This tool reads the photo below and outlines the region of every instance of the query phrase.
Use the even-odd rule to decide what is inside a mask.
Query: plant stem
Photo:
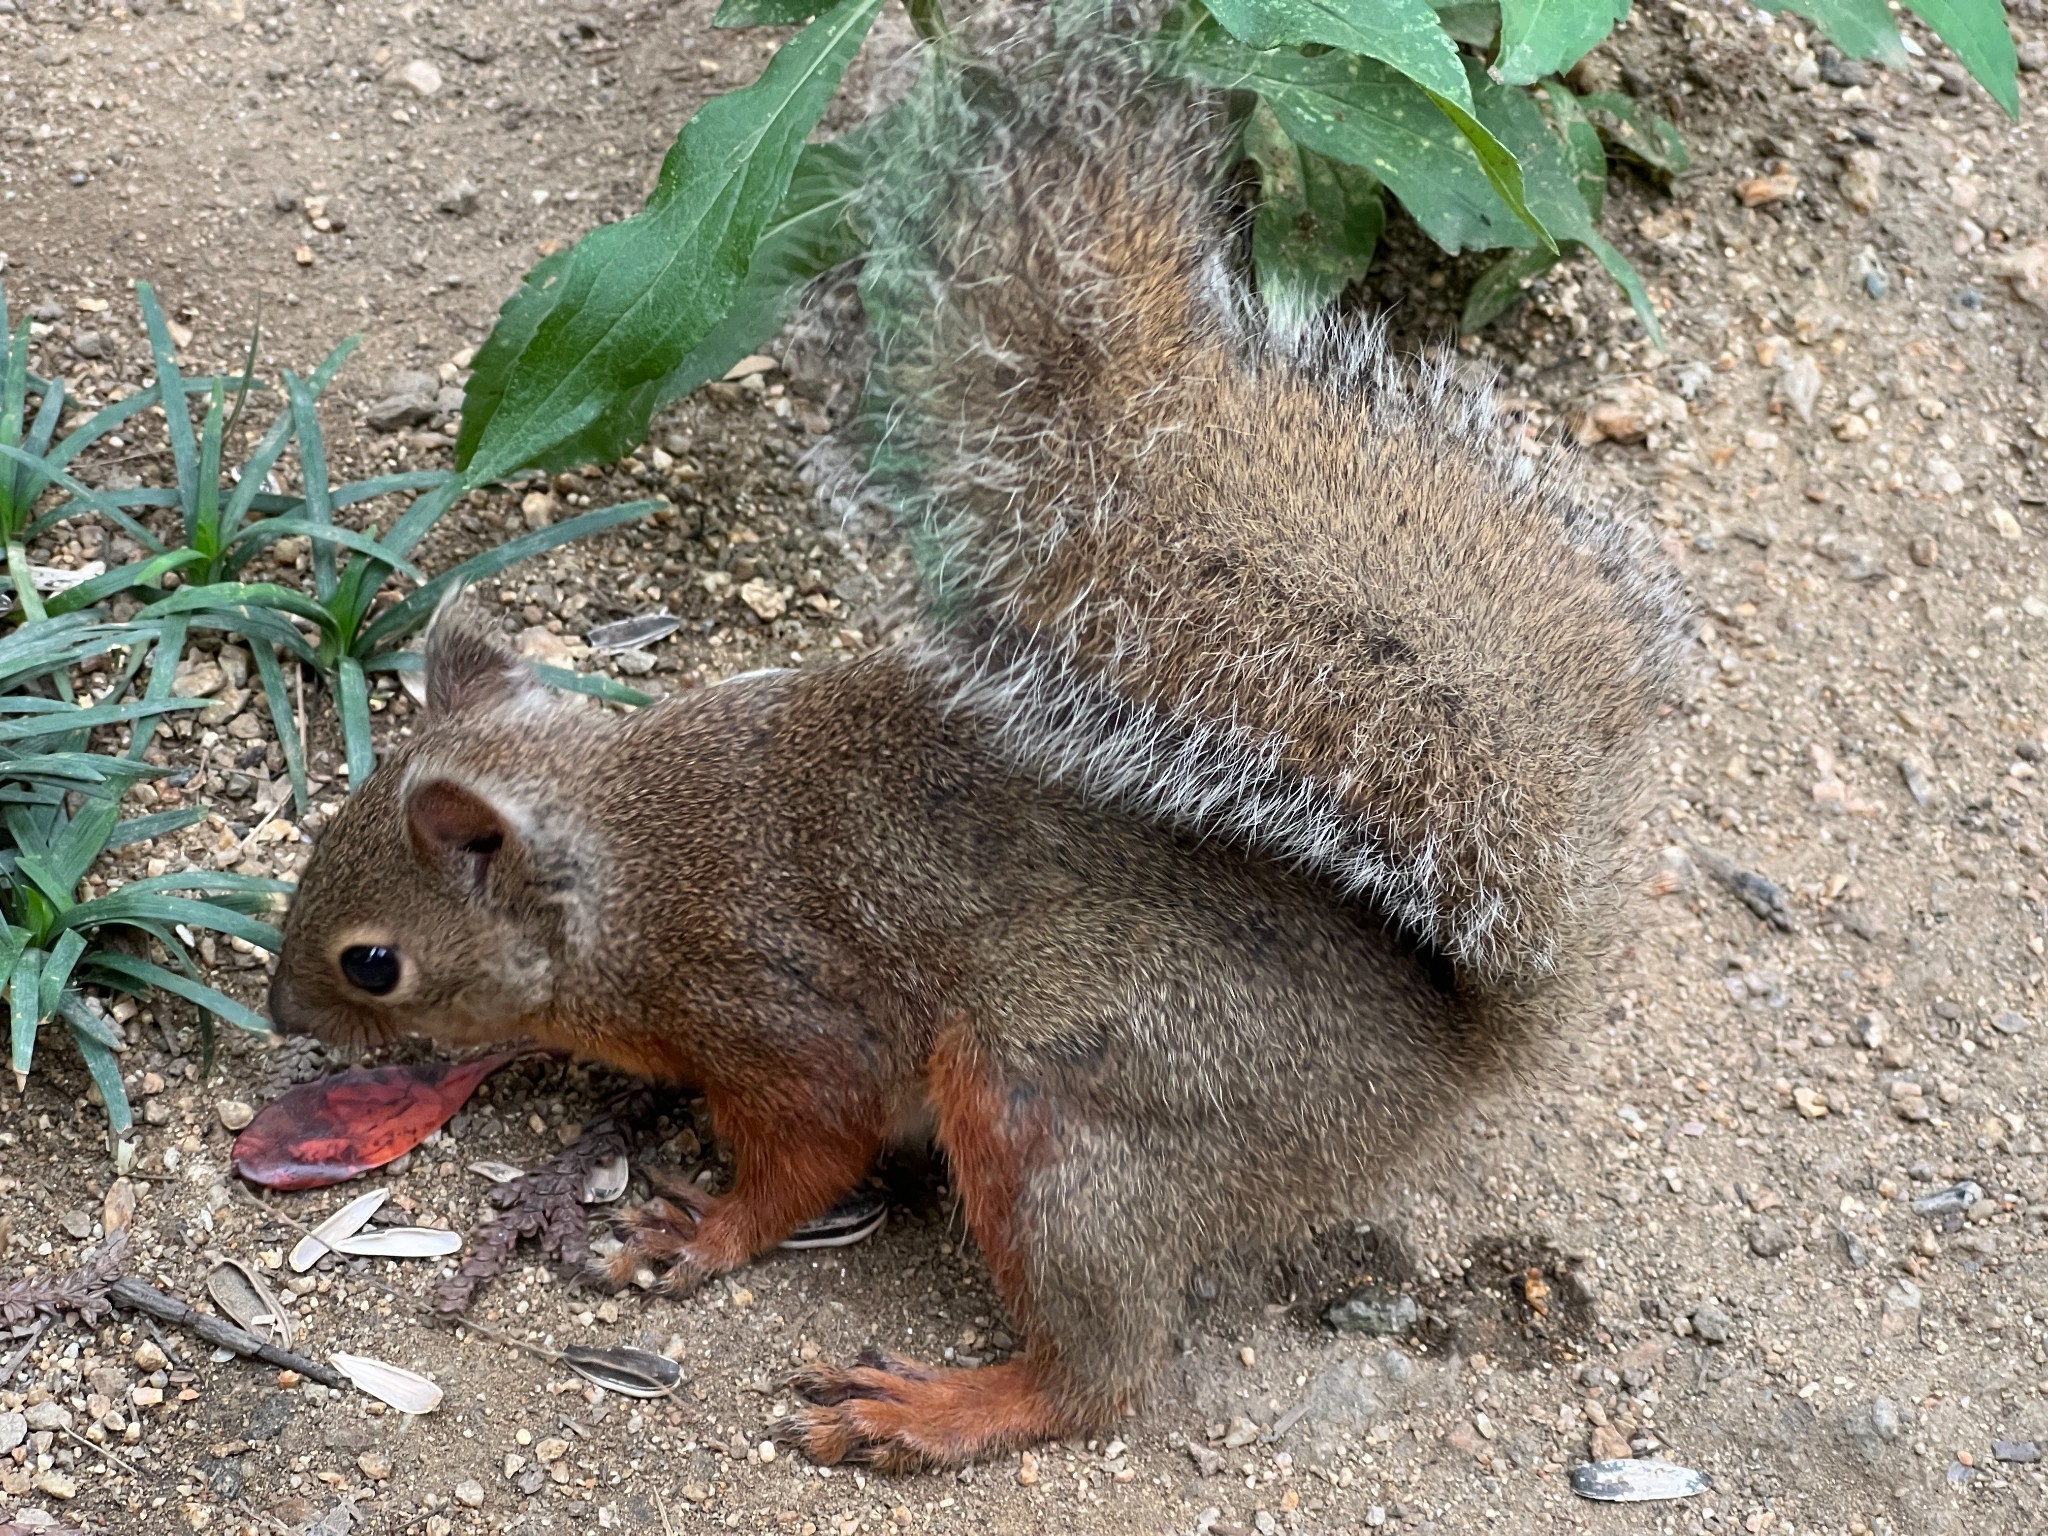
[[[942,44],[950,39],[950,31],[938,0],[905,0],[906,9],[915,31],[923,41],[933,44]]]

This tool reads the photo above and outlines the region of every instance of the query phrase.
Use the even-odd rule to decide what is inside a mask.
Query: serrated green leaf
[[[495,387],[503,390],[468,455],[457,449],[466,486],[481,485],[522,468],[554,464],[559,446],[573,439],[587,446],[591,427],[603,421],[609,460],[644,436],[646,418],[622,414],[618,403],[650,383],[665,379],[733,307],[761,232],[782,201],[801,150],[880,7],[881,0],[840,0],[777,53],[754,84],[707,103],[680,132],[645,208],[630,219],[594,230],[575,246],[551,287],[552,303]],[[465,415],[484,404],[481,394],[465,398]]]
[[[1450,252],[1545,244],[1549,237],[1523,199],[1515,159],[1480,121],[1468,118],[1469,129],[1461,129],[1451,117],[1460,110],[1446,98],[1435,98],[1384,64],[1334,52],[1311,58],[1288,50],[1255,53],[1208,23],[1191,39],[1184,56],[1192,77],[1220,88],[1256,90],[1292,141],[1337,161],[1365,169],[1392,191],[1433,240]],[[1520,212],[1502,198],[1502,179],[1511,183]],[[1487,164],[1473,142],[1474,134],[1488,144]]]
[[[1528,281],[1552,269],[1560,258],[1541,249],[1510,252],[1489,266],[1475,282],[1469,293],[1461,316],[1460,329],[1465,335],[1477,331],[1508,310],[1522,298]]]
[[[1255,108],[1245,130],[1245,153],[1261,170],[1261,198],[1252,233],[1252,255],[1260,291],[1270,309],[1310,316],[1337,300],[1350,282],[1364,275],[1385,222],[1379,185],[1368,173],[1301,148],[1288,138],[1264,102]]]
[[[1523,85],[1568,69],[1611,33],[1616,24],[1629,13],[1629,0],[1501,0],[1501,47],[1495,66],[1503,82]]]
[[[1282,45],[1321,44],[1381,61],[1424,88],[1448,98],[1470,113],[1472,103],[1457,48],[1426,0],[1220,0],[1206,0],[1209,11],[1225,30],[1253,49],[1266,50]]]
[[[1905,0],[1905,4],[1941,38],[2012,119],[2019,118],[2016,49],[2007,27],[2006,14],[2000,0]]]
[[[861,253],[865,245],[848,215],[860,192],[870,131],[882,124],[871,124],[830,144],[806,145],[777,214],[764,229],[750,262],[747,277],[730,312],[685,358],[655,391],[653,411],[724,374],[735,364],[773,338],[808,281]]]

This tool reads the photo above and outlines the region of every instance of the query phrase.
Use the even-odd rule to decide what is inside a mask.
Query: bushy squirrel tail
[[[1200,834],[1229,838],[1297,864],[1374,903],[1481,983],[1540,982],[1575,948],[1615,873],[1653,718],[1675,692],[1686,622],[1675,579],[1640,526],[1584,499],[1563,464],[1534,462],[1511,445],[1482,391],[1457,385],[1447,370],[1391,359],[1369,327],[1274,324],[1227,265],[1235,243],[1221,205],[1233,134],[1221,101],[1180,81],[1160,54],[1100,24],[1063,35],[1041,15],[1004,43],[976,45],[967,67],[925,71],[866,213],[878,240],[862,286],[876,340],[870,477],[918,549],[928,609],[923,655],[961,705],[983,717],[1018,764]]]

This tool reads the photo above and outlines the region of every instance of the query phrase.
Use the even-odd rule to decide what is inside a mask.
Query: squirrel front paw
[[[691,1292],[712,1275],[738,1266],[747,1255],[723,1264],[705,1247],[705,1226],[721,1202],[719,1198],[699,1191],[694,1198],[679,1199],[657,1196],[621,1215],[615,1227],[622,1246],[599,1266],[599,1280],[617,1291],[637,1284],[678,1298]]]

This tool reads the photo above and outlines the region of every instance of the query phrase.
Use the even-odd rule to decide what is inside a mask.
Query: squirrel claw
[[[700,1190],[692,1208],[684,1209],[670,1199],[657,1196],[619,1216],[616,1227],[624,1245],[603,1265],[603,1274],[616,1290],[630,1286],[642,1270],[653,1270],[658,1277],[658,1288],[670,1296],[681,1296],[695,1289],[709,1274],[691,1248],[702,1220],[715,1200]]]

